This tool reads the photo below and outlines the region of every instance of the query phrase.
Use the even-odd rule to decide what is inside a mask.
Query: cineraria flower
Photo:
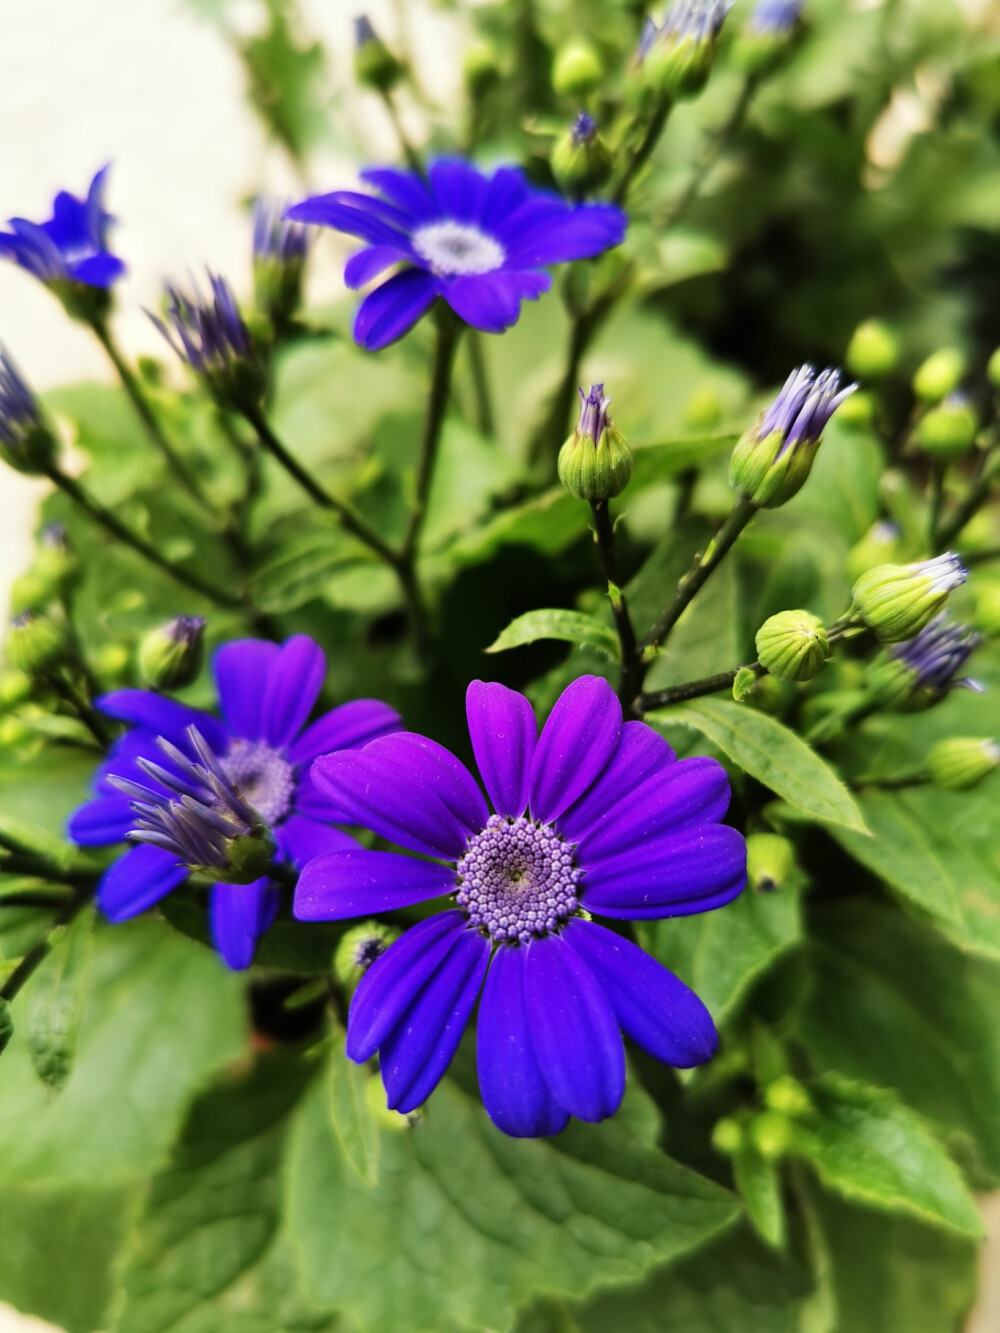
[[[426,181],[414,172],[391,168],[368,170],[361,177],[377,189],[383,198],[345,190],[314,197],[292,207],[285,215],[297,221],[329,226],[364,240],[367,247],[350,258],[345,269],[345,283],[358,289],[396,265],[400,269],[365,298],[355,319],[354,336],[361,347],[376,351],[403,336],[440,296],[467,325],[498,334],[517,322],[522,299],[538,299],[552,284],[546,266],[595,256],[623,241],[627,219],[620,209],[608,204],[571,205],[559,197],[531,187],[518,169],[501,168],[488,177],[463,161],[447,160],[431,164]]]
[[[166,286],[168,324],[151,313],[150,318],[178,356],[203,378],[211,391],[224,403],[238,407],[242,403],[259,401],[265,381],[250,334],[240,312],[237,301],[225,279],[207,270],[211,291],[211,299],[205,299],[196,284],[192,283],[193,296],[189,297],[173,286]]]
[[[271,829],[279,859],[298,869],[316,854],[356,847],[353,839],[327,822],[341,817],[308,776],[309,763],[320,754],[365,743],[397,729],[401,722],[394,710],[376,700],[359,700],[340,706],[306,726],[325,678],[325,657],[320,647],[307,636],[295,636],[281,646],[262,640],[231,641],[216,652],[213,666],[223,718],[149,691],[126,689],[104,696],[99,705],[106,714],[133,727],[116,744],[95,777],[95,797],[76,812],[69,823],[69,836],[80,845],[107,845],[125,840],[137,830],[130,799],[117,788],[116,779],[140,784],[165,805],[192,779],[181,761],[206,763],[188,731],[193,726],[240,798]],[[177,847],[156,846],[146,839],[119,858],[103,875],[97,891],[98,904],[111,921],[120,922],[146,910],[186,880],[190,869]],[[217,948],[232,968],[249,966],[259,937],[268,929],[279,907],[279,892],[272,880],[263,876],[248,884],[225,882],[213,885],[210,908],[212,929]],[[202,807],[222,799],[202,780],[213,802],[194,792]]]
[[[314,786],[351,821],[417,855],[356,849],[319,856],[305,868],[295,892],[294,913],[301,920],[334,920],[383,913],[450,894],[453,905],[413,926],[364,973],[350,1007],[346,1052],[358,1063],[379,1055],[389,1107],[407,1113],[423,1103],[443,1076],[481,992],[477,1040],[479,1082],[487,1112],[501,1130],[517,1137],[555,1134],[574,1116],[593,1122],[614,1114],[623,1096],[625,1072],[622,1032],[667,1063],[686,1068],[711,1058],[717,1035],[706,1007],[682,982],[630,941],[591,920],[591,912],[613,919],[659,918],[708,911],[733,899],[745,884],[745,844],[741,833],[720,823],[730,801],[727,775],[712,758],[677,759],[665,741],[643,722],[622,722],[621,706],[606,680],[584,675],[564,691],[539,735],[529,700],[499,684],[471,683],[466,703],[472,749],[494,813],[465,765],[433,740],[401,731],[356,751],[325,755],[313,765]]]
[[[982,640],[981,635],[969,627],[950,621],[945,613],[940,613],[912,639],[892,645],[873,660],[867,679],[872,694],[883,707],[910,711],[921,710],[940,701],[954,688],[964,688],[980,694],[984,687],[974,679],[957,676]]]
[[[106,165],[93,177],[86,199],[80,199],[62,190],[55,196],[52,218],[42,223],[35,223],[22,218],[9,218],[10,232],[0,231],[0,256],[5,256],[47,283],[71,282],[104,289],[109,288],[125,271],[124,263],[107,249],[107,229],[113,218],[104,210],[102,196],[107,170]]]

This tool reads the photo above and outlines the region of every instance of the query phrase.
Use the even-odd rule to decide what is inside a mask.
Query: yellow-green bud
[[[684,409],[684,424],[692,430],[710,430],[719,425],[723,415],[723,406],[714,390],[709,385],[698,385],[694,390],[686,402]]]
[[[54,599],[54,590],[50,581],[41,576],[35,568],[17,577],[11,585],[10,598],[10,610],[16,615],[26,611],[41,611]]]
[[[767,1107],[771,1110],[793,1118],[805,1116],[811,1111],[812,1105],[806,1089],[796,1079],[789,1075],[783,1075],[768,1085],[764,1092],[764,1100]]]
[[[962,352],[955,348],[948,347],[937,350],[927,357],[915,373],[913,381],[913,389],[917,397],[927,403],[940,402],[957,388],[966,370],[966,360]]]
[[[718,1120],[713,1128],[712,1137],[712,1147],[720,1154],[726,1156],[733,1156],[740,1149],[743,1144],[744,1137],[741,1125],[735,1118],[726,1116]]]
[[[558,96],[569,99],[583,99],[597,89],[603,77],[603,69],[600,57],[593,45],[585,39],[576,37],[568,40],[557,49],[552,68],[552,86]]]
[[[587,397],[580,388],[581,408],[579,425],[560,450],[558,461],[558,478],[574,497],[598,503],[614,498],[625,489],[632,472],[632,456],[624,437],[608,417],[609,399],[604,397],[603,384],[592,385]]]
[[[795,868],[795,851],[792,843],[787,839],[775,834],[761,833],[751,835],[746,839],[748,880],[756,891],[770,892],[780,888],[787,880]]]
[[[5,669],[0,674],[0,708],[5,709],[13,708],[27,701],[31,696],[33,684],[30,676],[23,671],[12,669]]]
[[[0,718],[0,746],[9,749],[18,749],[26,745],[35,738],[35,734],[30,726],[25,723],[19,716],[8,714]]]
[[[988,361],[986,371],[988,380],[994,387],[1000,389],[1000,346],[992,354]]]
[[[915,433],[917,444],[935,461],[944,465],[959,458],[974,445],[978,427],[977,417],[968,399],[960,393],[952,393],[941,403],[930,408],[917,424]]]
[[[647,17],[637,52],[637,62],[643,87],[657,96],[678,99],[693,96],[705,86],[713,62],[719,34],[730,6],[722,0],[710,0],[710,3],[693,5],[679,4],[668,9],[661,28],[651,19]]]
[[[758,630],[755,641],[759,661],[773,676],[786,681],[805,681],[813,679],[823,668],[830,656],[830,646],[824,626],[819,618],[804,610],[790,610],[771,616]]]
[[[399,935],[398,931],[375,921],[367,921],[349,929],[339,942],[334,954],[333,970],[336,977],[349,991],[353,991],[366,971],[389,947]]]
[[[140,672],[146,684],[156,690],[174,690],[188,685],[199,675],[204,655],[204,631],[206,623],[204,617],[180,615],[169,622],[147,633],[140,644],[138,654]]]
[[[897,336],[885,323],[871,318],[859,325],[852,336],[845,355],[846,366],[851,373],[870,380],[879,379],[895,370],[900,360],[900,348]]]
[[[940,611],[950,592],[966,581],[967,572],[953,552],[947,552],[933,559],[904,565],[886,564],[869,571],[855,582],[852,594],[854,605],[866,624],[881,642],[892,643],[912,639]]]
[[[12,621],[6,643],[7,660],[10,666],[30,676],[34,676],[53,669],[69,656],[69,644],[63,629],[49,618],[27,610]]]
[[[963,791],[975,787],[1000,764],[1000,748],[995,740],[954,737],[938,741],[929,751],[926,762],[927,772],[933,784],[939,788],[951,791]]]
[[[486,40],[477,40],[466,50],[463,60],[463,76],[466,87],[474,98],[481,97],[498,84],[502,73],[499,54],[493,43]]]
[[[790,1146],[792,1135],[792,1126],[790,1121],[785,1115],[773,1110],[765,1110],[751,1119],[749,1127],[751,1141],[765,1159],[773,1161],[784,1156]]]
[[[583,196],[597,189],[608,180],[612,169],[612,159],[609,149],[597,130],[596,123],[585,113],[580,113],[574,125],[557,143],[552,153],[551,166],[556,181],[565,193],[575,196]]]
[[[39,535],[39,547],[35,562],[35,570],[41,578],[46,580],[55,593],[65,592],[78,581],[81,573],[79,557],[67,535],[65,525],[59,522],[45,524]]]
[[[900,541],[899,531],[893,523],[883,520],[878,520],[849,552],[846,561],[846,572],[853,583],[868,571],[880,565],[891,563],[894,556],[898,553]]]
[[[402,64],[378,36],[367,16],[362,15],[355,19],[354,71],[359,82],[378,91],[385,92],[391,91],[400,81],[405,70]]]

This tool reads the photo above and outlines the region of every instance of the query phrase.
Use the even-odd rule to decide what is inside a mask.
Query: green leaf
[[[60,1091],[69,1077],[75,1055],[78,1031],[82,1012],[90,958],[94,916],[93,910],[83,910],[71,924],[60,928],[61,934],[24,991],[25,1035],[32,1062],[41,1081],[54,1092]]]
[[[785,1235],[785,1217],[779,1172],[775,1163],[769,1160],[745,1136],[733,1157],[733,1167],[736,1186],[747,1207],[748,1215],[755,1229],[766,1242],[775,1247],[783,1246]]]
[[[557,555],[586,533],[589,514],[587,507],[559,487],[524,503],[502,511],[475,531],[458,537],[447,549],[447,559],[457,567],[477,564],[489,559],[504,545],[527,545],[543,555]]]
[[[328,1109],[331,1123],[339,1145],[346,1159],[366,1185],[373,1186],[378,1182],[380,1135],[372,1115],[367,1095],[369,1085],[373,1077],[372,1071],[348,1058],[344,1051],[344,1033],[339,1031],[327,1062],[325,1077]]]
[[[9,1003],[5,998],[0,997],[0,1055],[7,1048],[14,1031],[14,1026]]]
[[[749,775],[818,821],[851,829],[863,834],[866,827],[855,800],[825,761],[792,731],[770,716],[725,700],[705,698],[648,714],[646,720],[659,729],[676,724],[695,728]]]
[[[891,1212],[905,1213],[966,1236],[979,1237],[983,1230],[977,1209],[957,1167],[917,1114],[892,1094],[829,1073],[808,1085],[814,1111],[793,1124],[792,1150],[808,1159],[826,1186],[854,1201]]]
[[[310,147],[322,137],[326,124],[323,83],[326,63],[322,46],[318,42],[307,44],[299,40],[292,23],[294,11],[288,0],[266,0],[270,27],[261,35],[245,39],[238,47],[250,80],[249,99],[267,127],[297,162],[303,160]]]
[[[407,1131],[382,1132],[380,1176],[376,1188],[366,1188],[344,1155],[330,1127],[324,1090],[316,1089],[301,1106],[291,1145],[288,1218],[309,1288],[321,1304],[341,1308],[364,1328],[435,1333],[447,1325],[505,1327],[517,1306],[539,1290],[583,1294],[599,1284],[637,1280],[656,1263],[684,1254],[710,1237],[735,1216],[732,1196],[632,1137],[624,1124],[573,1125],[553,1140],[509,1140],[490,1126],[480,1104],[446,1080],[435,1093],[423,1121]]]
[[[758,678],[758,673],[749,667],[741,667],[733,680],[732,693],[735,702],[741,702],[752,689]]]
[[[687,435],[640,445],[633,450],[633,472],[629,484],[630,493],[635,493],[647,487],[674,477],[690,468],[698,468],[732,449],[739,437],[739,431],[725,431],[702,435]]]
[[[554,608],[530,611],[513,620],[485,651],[489,653],[496,653],[546,639],[563,640],[579,646],[593,647],[616,662],[620,655],[618,638],[614,631],[593,617],[576,611]]]

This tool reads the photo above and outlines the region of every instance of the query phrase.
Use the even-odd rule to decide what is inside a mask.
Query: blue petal
[[[339,706],[322,716],[307,728],[289,748],[287,757],[295,764],[306,763],[318,757],[338,750],[358,748],[380,737],[401,729],[402,720],[396,710],[381,701],[372,699],[357,699]]]
[[[486,1111],[495,1125],[506,1134],[517,1137],[533,1137],[558,1133],[566,1124],[569,1115],[554,1101],[535,1054],[525,997],[525,965],[529,950],[521,947],[502,947],[497,950],[484,984],[477,1029],[477,1065],[480,1090]]]
[[[282,857],[300,869],[314,858],[324,854],[355,850],[358,845],[355,839],[341,830],[302,814],[294,813],[273,830]]]
[[[323,685],[326,673],[326,659],[322,648],[308,635],[296,635],[284,642],[270,670],[262,708],[263,738],[272,746],[282,749],[295,739],[312,711]]]
[[[99,708],[110,717],[145,728],[159,736],[163,736],[182,749],[187,747],[187,728],[194,725],[212,748],[217,750],[224,749],[228,738],[222,724],[209,714],[153,692],[135,689],[123,689],[103,696],[98,701]]]
[[[308,199],[288,209],[284,217],[297,222],[328,226],[377,245],[405,246],[406,242],[406,220],[399,214],[402,227],[386,220],[387,205],[367,196],[350,192],[341,191]]]
[[[725,815],[731,798],[728,776],[722,765],[709,757],[696,757],[676,762],[638,784],[620,786],[618,804],[601,819],[580,830],[577,839],[583,861],[590,870],[612,858],[638,850],[647,843],[697,825],[716,825]]]
[[[497,814],[516,818],[523,814],[527,806],[531,763],[537,741],[537,724],[533,708],[525,696],[500,684],[475,680],[468,686],[466,697],[466,709],[469,732],[476,764]]]
[[[636,789],[648,779],[664,775],[668,766],[676,762],[676,755],[664,739],[644,723],[631,721],[624,724],[616,751],[602,774],[587,792],[559,817],[559,831],[570,841],[577,842],[585,835],[599,830],[606,822],[615,823],[626,799],[630,802]]]
[[[130,850],[113,863],[103,875],[97,887],[96,896],[97,905],[110,921],[117,923],[130,918],[149,908],[187,879],[189,872],[173,855],[161,849],[142,844]]]
[[[362,850],[355,845],[354,850],[320,855],[309,861],[302,870],[296,886],[293,911],[297,919],[305,921],[338,920],[393,911],[447,894],[455,889],[455,873],[451,868],[393,853]]]
[[[410,268],[396,274],[366,297],[358,310],[353,331],[357,344],[367,350],[379,350],[402,337],[430,307],[439,292],[440,283],[436,277],[420,268]]]
[[[477,224],[482,220],[489,187],[487,179],[463,160],[440,160],[430,166],[428,174],[431,189],[435,197],[441,217],[466,223]]]
[[[230,729],[236,737],[251,740],[261,739],[263,733],[263,708],[271,669],[278,660],[280,649],[276,644],[261,639],[248,639],[229,642],[217,650],[212,662],[222,712]]]
[[[634,944],[593,922],[573,920],[564,929],[563,938],[583,959],[599,981],[626,1035],[655,1057],[675,1067],[688,1068],[708,1061],[717,1050],[718,1036],[711,1015],[699,997],[672,973]]]
[[[435,213],[435,203],[424,182],[414,172],[393,168],[366,169],[360,173],[362,179],[373,185],[395,205],[417,223],[428,220]]]
[[[579,207],[560,220],[551,217],[519,232],[512,240],[507,256],[507,262],[511,268],[531,268],[596,256],[622,242],[627,226],[626,214],[612,205],[594,204]]]
[[[535,1052],[555,1101],[572,1115],[593,1123],[614,1114],[620,1104],[625,1088],[624,1048],[616,1014],[591,970],[561,936],[551,935],[526,945],[525,976],[525,999]]]
[[[746,843],[740,832],[727,826],[713,824],[690,828],[674,835],[657,838],[591,867],[584,856],[581,860],[586,871],[580,902],[589,910],[611,917],[630,919],[660,918],[699,913],[723,905],[739,894],[746,881]]]
[[[530,192],[522,172],[516,168],[499,168],[494,174],[489,186],[482,216],[494,226],[499,226],[530,197]]]
[[[529,807],[534,818],[549,822],[555,819],[585,792],[601,774],[617,749],[622,728],[621,706],[611,686],[603,678],[587,675],[578,678],[560,696],[542,730],[532,763]]]
[[[396,246],[381,245],[368,247],[351,256],[346,263],[344,271],[344,281],[346,286],[353,290],[364,286],[389,268],[401,263],[413,263],[413,251]]]
[[[129,799],[121,794],[100,797],[87,803],[74,812],[68,823],[67,834],[72,841],[83,846],[100,846],[122,841],[132,824],[134,818]]]
[[[212,936],[216,948],[230,968],[234,970],[244,970],[252,963],[258,940],[273,923],[280,906],[280,891],[268,879],[263,878],[248,884],[235,884],[217,883],[212,889],[210,903],[210,920]]]
[[[551,279],[547,274],[498,271],[491,273],[459,277],[450,280],[442,287],[442,295],[457,315],[466,323],[485,332],[500,333],[515,324],[520,314],[521,299],[536,299],[551,287]]]
[[[126,265],[121,259],[107,252],[100,252],[68,265],[68,272],[72,279],[85,285],[107,289],[126,272]]]

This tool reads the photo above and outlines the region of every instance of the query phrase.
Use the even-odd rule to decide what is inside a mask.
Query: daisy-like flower
[[[375,351],[402,337],[440,296],[465,323],[486,332],[501,333],[517,321],[522,299],[537,299],[552,286],[546,266],[596,256],[622,242],[628,220],[620,209],[608,204],[572,205],[553,194],[531,187],[517,168],[501,168],[488,177],[463,161],[447,160],[431,164],[426,181],[414,172],[391,168],[368,170],[361,175],[382,197],[345,190],[314,197],[292,207],[286,215],[291,220],[328,226],[364,240],[366,247],[347,261],[344,281],[353,289],[361,288],[391,268],[399,269],[365,298],[355,319],[354,336],[361,347]]]
[[[65,191],[59,191],[54,200],[52,217],[45,222],[35,223],[22,218],[9,218],[10,232],[0,231],[0,256],[5,256],[46,283],[70,282],[103,289],[109,288],[126,270],[123,261],[109,251],[107,245],[107,230],[113,219],[103,208],[103,192],[108,166],[94,176],[85,199],[81,199]]]
[[[234,802],[224,786],[204,776],[193,786],[190,763],[212,772],[204,752],[213,757],[236,794],[272,832],[278,858],[297,869],[317,854],[356,848],[354,840],[327,822],[341,817],[308,776],[311,761],[329,751],[364,744],[399,728],[400,719],[393,709],[376,700],[356,700],[334,709],[307,726],[326,674],[323,649],[307,636],[294,636],[281,646],[262,640],[240,640],[220,647],[213,662],[222,718],[153,692],[128,688],[105,696],[99,703],[106,715],[131,725],[96,775],[95,796],[70,819],[69,836],[79,845],[106,845],[128,840],[138,842],[106,871],[97,889],[97,902],[109,920],[120,922],[148,909],[187,879],[192,865],[220,870],[219,857],[203,851],[212,845],[211,824],[226,837],[232,835]],[[248,883],[214,883],[209,912],[215,944],[230,967],[243,968],[251,964],[257,941],[274,920],[280,901],[278,886],[267,875]],[[191,840],[180,839],[176,804],[185,792],[199,803],[197,828],[186,823]],[[136,798],[162,812],[133,810]],[[156,828],[173,839],[149,840]]]
[[[313,764],[313,782],[348,822],[362,825],[415,855],[356,849],[319,856],[306,867],[297,884],[293,912],[301,920],[332,920],[374,915],[450,895],[451,906],[408,929],[365,973],[351,1002],[346,1051],[358,1063],[379,1055],[389,1107],[406,1113],[424,1103],[444,1074],[480,995],[477,1045],[480,1088],[490,1119],[508,1135],[539,1136],[561,1131],[571,1115],[596,1122],[617,1111],[625,1086],[623,1032],[656,1057],[682,1068],[710,1059],[718,1039],[708,1009],[682,982],[627,939],[590,919],[591,912],[613,919],[657,918],[703,912],[732,900],[746,881],[745,841],[739,832],[720,823],[730,801],[727,775],[712,758],[678,760],[665,741],[643,722],[623,723],[620,703],[606,680],[586,675],[565,689],[539,735],[529,700],[499,684],[472,682],[466,700],[471,746],[494,813],[468,769],[447,750],[426,737],[400,732],[352,752],[329,754]]]

